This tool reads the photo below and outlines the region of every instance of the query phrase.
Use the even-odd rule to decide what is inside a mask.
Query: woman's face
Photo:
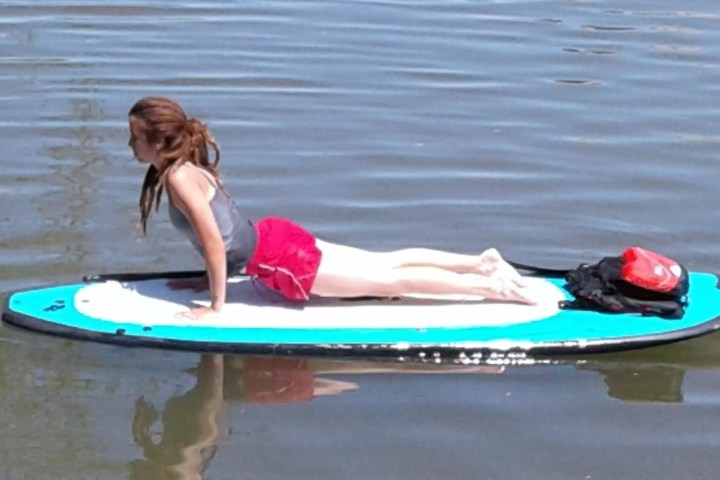
[[[130,137],[127,145],[132,149],[134,155],[137,160],[142,163],[156,163],[158,159],[159,146],[148,144],[145,132],[142,127],[142,121],[136,117],[130,115],[129,120],[129,125]]]

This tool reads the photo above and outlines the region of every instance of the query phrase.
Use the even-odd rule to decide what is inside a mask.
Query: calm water
[[[715,0],[343,1],[187,1],[0,1],[0,98],[3,162],[0,178],[0,291],[74,279],[85,273],[197,268],[200,260],[170,227],[164,214],[157,215],[147,238],[138,235],[136,205],[142,173],[126,146],[125,113],[137,98],[151,94],[172,95],[209,124],[222,146],[225,182],[251,217],[276,214],[295,218],[325,238],[375,249],[420,245],[470,252],[494,245],[514,260],[564,266],[594,259],[636,243],[673,255],[695,270],[720,271],[717,249],[720,191],[715,185],[720,142],[720,7]],[[380,479],[715,479],[720,462],[720,339],[717,335],[647,351],[580,358],[564,365],[525,367],[433,366],[220,356],[109,347],[40,336],[0,327],[0,428],[0,476],[4,479]]]

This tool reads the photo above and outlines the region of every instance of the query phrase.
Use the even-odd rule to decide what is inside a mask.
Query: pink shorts
[[[316,245],[315,237],[304,229],[286,219],[274,217],[267,217],[256,222],[257,242],[254,254],[246,266],[246,273],[257,278],[261,283],[272,290],[279,292],[289,300],[304,301],[309,299],[311,289],[316,277],[322,254]]]

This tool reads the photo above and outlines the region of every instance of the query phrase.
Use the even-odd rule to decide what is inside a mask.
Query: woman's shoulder
[[[184,163],[179,165],[170,167],[166,175],[165,181],[170,185],[176,187],[182,187],[189,184],[195,184],[195,185],[203,183],[204,177],[198,170],[198,169],[187,163]]]
[[[166,175],[165,183],[172,200],[172,197],[178,197],[187,199],[194,198],[202,198],[208,201],[215,197],[217,188],[209,176],[201,168],[188,163],[185,163],[172,168]]]
[[[207,188],[204,184],[208,181],[190,165],[184,164],[171,168],[167,173],[165,179],[166,186],[170,192],[177,194],[187,194],[191,192],[202,192]]]

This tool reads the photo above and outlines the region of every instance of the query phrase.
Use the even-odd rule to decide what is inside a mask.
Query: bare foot
[[[480,264],[478,269],[478,273],[490,277],[496,277],[504,279],[518,287],[526,287],[527,283],[519,272],[503,259],[500,253],[494,248],[490,248],[480,254]]]
[[[530,305],[536,305],[537,301],[531,295],[532,291],[528,288],[519,286],[514,282],[500,276],[491,276],[489,290],[490,292],[487,296],[487,298],[496,300],[520,303]]]

